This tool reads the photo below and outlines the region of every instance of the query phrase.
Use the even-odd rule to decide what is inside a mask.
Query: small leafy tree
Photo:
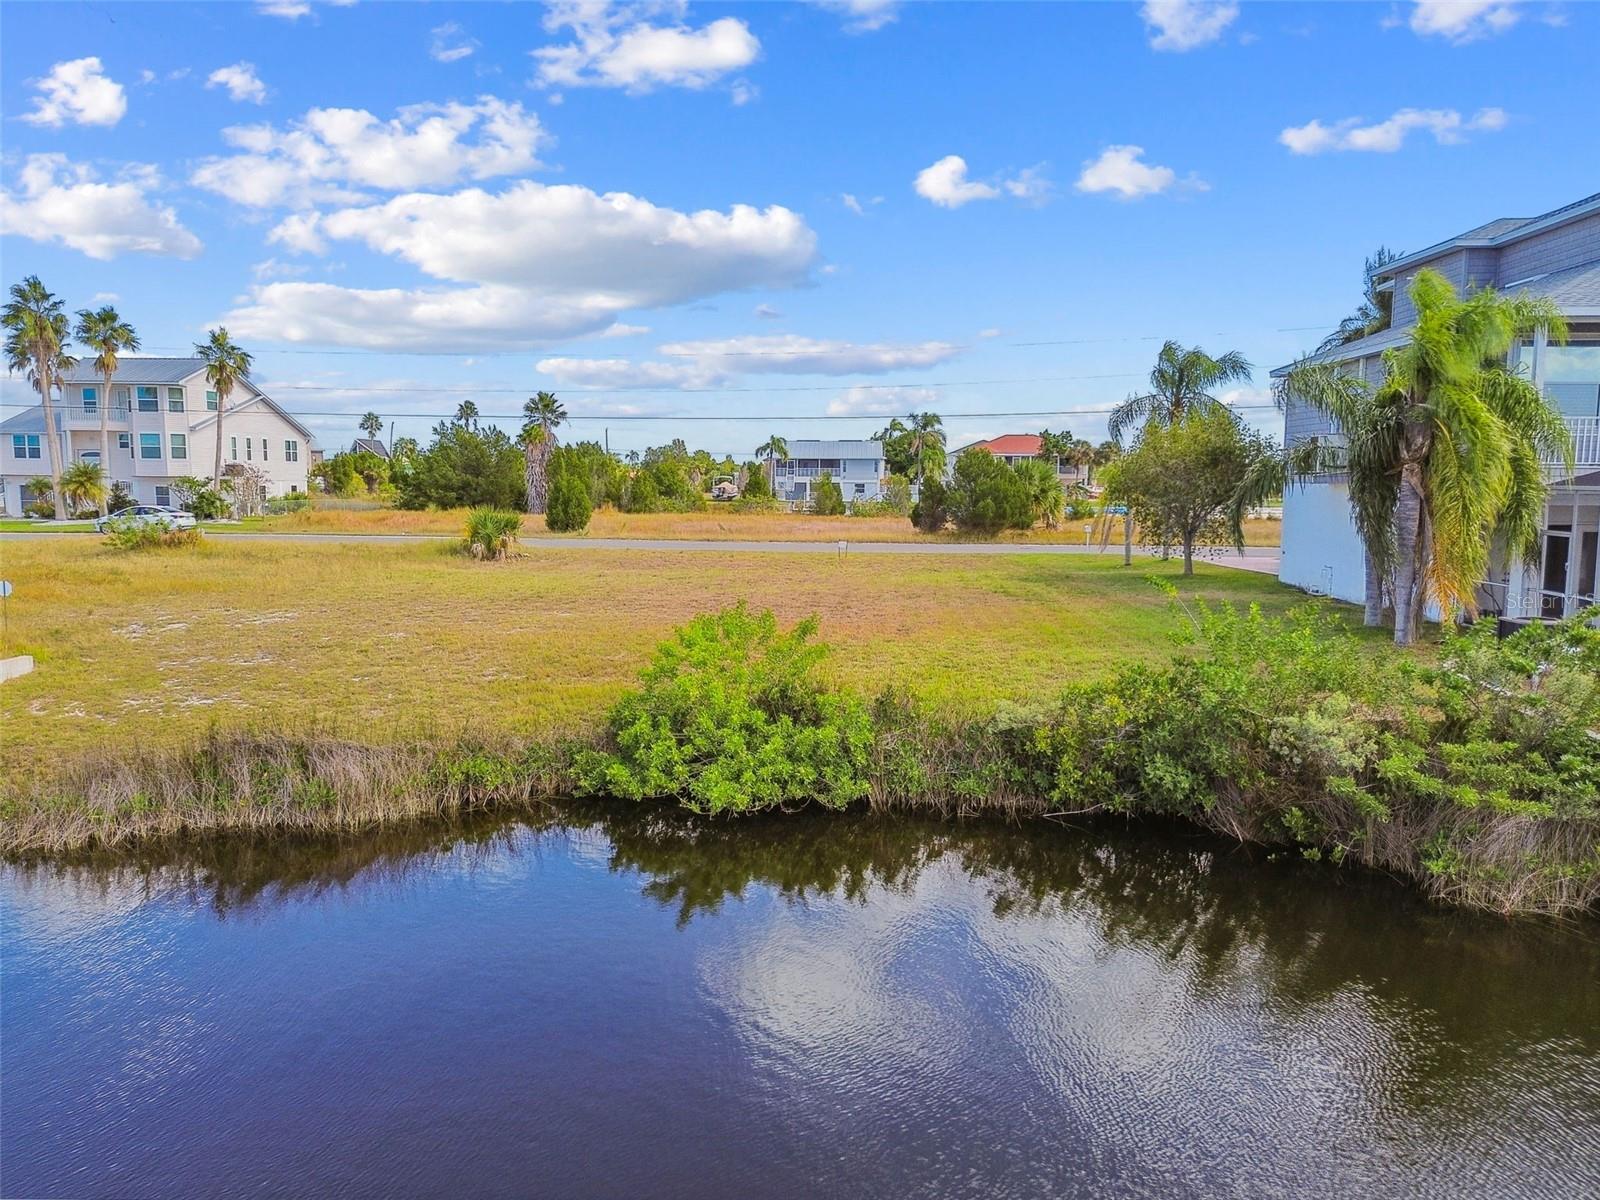
[[[435,428],[435,442],[413,460],[411,467],[397,478],[400,505],[408,509],[469,507],[478,506],[508,510],[518,508],[525,500],[524,453],[504,432],[492,426],[479,430],[460,422],[444,422]]]
[[[773,492],[763,467],[760,463],[750,463],[745,466],[745,479],[741,494],[741,499],[753,501],[773,500]]]
[[[974,447],[962,453],[957,459],[951,482],[944,498],[944,506],[957,526],[964,531],[992,536],[1006,529],[1028,529],[1033,524],[1033,509],[1026,485],[1016,472],[1002,460],[985,449]]]
[[[575,469],[569,467],[552,472],[546,516],[546,527],[553,532],[577,532],[586,528],[590,520],[592,509],[589,487]]]
[[[922,532],[935,533],[942,531],[949,522],[950,516],[947,506],[947,490],[942,480],[931,477],[920,486],[918,499],[910,511],[910,518],[914,526]]]
[[[1147,424],[1134,448],[1109,470],[1106,497],[1112,504],[1126,504],[1145,541],[1167,551],[1174,546],[1182,547],[1185,575],[1192,575],[1195,546],[1202,544],[1242,543],[1242,532],[1231,518],[1234,496],[1259,462],[1275,458],[1279,452],[1272,440],[1245,430],[1226,410],[1208,409],[1191,412],[1173,424]]]
[[[171,485],[171,492],[177,504],[200,520],[213,520],[227,516],[233,507],[230,498],[221,491],[213,487],[209,481],[196,477],[186,476],[175,479]]]
[[[614,749],[580,754],[576,773],[587,791],[630,799],[675,798],[688,808],[705,813],[744,812],[814,803],[839,809],[866,795],[873,725],[861,700],[824,686],[815,671],[828,648],[813,641],[819,622],[812,616],[785,634],[770,611],[754,614],[742,602],[732,609],[696,618],[659,647],[639,690],[626,695],[611,711],[608,721]]]
[[[813,493],[812,508],[819,515],[844,515],[847,510],[841,489],[829,473],[824,472],[818,479]]]
[[[661,497],[655,482],[653,472],[642,467],[630,482],[624,497],[624,510],[630,513],[648,513],[662,511]]]

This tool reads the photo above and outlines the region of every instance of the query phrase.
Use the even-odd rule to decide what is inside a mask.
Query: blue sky
[[[221,321],[257,356],[256,380],[336,449],[368,407],[418,436],[469,392],[485,413],[513,413],[534,389],[556,389],[576,419],[572,434],[635,449],[673,437],[743,456],[767,436],[867,436],[893,411],[989,414],[1062,410],[1063,416],[949,416],[952,441],[1050,427],[1101,438],[1105,408],[1138,387],[1162,338],[1243,352],[1260,369],[1238,403],[1262,404],[1268,369],[1310,346],[1358,302],[1361,259],[1381,243],[1409,251],[1498,216],[1536,214],[1596,190],[1600,134],[1591,112],[1600,6],[1485,0],[1413,3],[898,4],[876,0],[807,4],[276,3],[6,5],[1,18],[4,279],[37,273],[75,309],[111,297],[154,353],[179,352]]]

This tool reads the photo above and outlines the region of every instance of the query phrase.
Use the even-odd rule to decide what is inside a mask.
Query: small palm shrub
[[[490,560],[502,560],[507,558],[520,530],[521,518],[517,512],[482,507],[471,509],[467,517],[465,549],[475,558]]]
[[[586,528],[590,520],[592,509],[590,489],[578,475],[571,471],[563,471],[556,475],[552,484],[547,506],[546,519],[547,528],[553,532],[577,532]]]
[[[199,546],[201,539],[200,531],[194,528],[178,529],[163,521],[148,521],[130,517],[111,518],[106,524],[106,543],[122,551],[134,551],[158,549],[173,549]]]
[[[638,689],[617,702],[607,718],[613,750],[583,752],[575,763],[580,786],[589,792],[631,799],[675,798],[688,808],[704,813],[743,812],[816,803],[839,809],[869,793],[868,768],[873,736],[870,716],[859,698],[827,688],[815,673],[828,648],[812,640],[819,625],[815,616],[782,633],[772,612],[752,613],[743,602],[731,609],[695,618],[659,647]]]

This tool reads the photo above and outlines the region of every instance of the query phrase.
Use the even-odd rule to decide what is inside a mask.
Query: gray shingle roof
[[[1549,298],[1565,310],[1600,310],[1600,259],[1510,285],[1504,290],[1515,293],[1525,293]]]
[[[389,452],[382,440],[371,438],[361,437],[353,440],[352,447],[352,452],[370,452],[386,459],[390,457]]]
[[[203,368],[203,361],[194,357],[177,358],[165,357],[119,357],[117,370],[113,376],[113,383],[176,384]],[[78,366],[63,374],[67,384],[86,384],[100,382],[100,375],[94,370],[92,353],[80,354]]]

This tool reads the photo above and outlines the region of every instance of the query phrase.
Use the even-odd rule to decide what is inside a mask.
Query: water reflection
[[[518,1105],[559,1110],[546,1155],[579,1156],[569,1176],[539,1158],[552,1194],[640,1191],[805,1195],[819,1179],[889,1194],[1283,1194],[1310,1189],[1362,1194],[1513,1194],[1530,1172],[1573,1195],[1600,1160],[1600,928],[1593,922],[1501,922],[1430,906],[1390,880],[1256,855],[1176,830],[1103,824],[1082,828],[810,815],[720,823],[657,807],[572,806],[517,821],[487,817],[334,840],[221,841],[146,852],[141,859],[9,867],[4,908],[44,967],[103,1005],[72,1030],[86,1037],[126,997],[177,995],[172,1012],[131,1013],[162,1035],[124,1087],[188,1085],[213,1043],[247,1058],[262,1051],[228,1026],[226,988],[195,981],[186,946],[210,940],[214,954],[238,954],[242,936],[279,973],[286,962],[370,1006],[375,979],[392,989],[399,1039],[433,1038],[443,1058],[395,1051],[406,1075],[365,1056],[336,1087],[358,1132],[371,1137],[362,1101],[400,1089],[513,1098],[503,1120],[476,1135],[483,1162],[534,1154]],[[325,1054],[359,1029],[328,1030],[270,1008],[277,1054]],[[531,1078],[492,1082],[520,1059],[475,1050],[469,1012],[494,1029],[521,1029]],[[657,1128],[659,1143],[609,1163],[599,1145]],[[367,1192],[411,1152],[388,1144]],[[429,1191],[417,1165],[405,1191]],[[430,1024],[416,1006],[450,1011]]]

